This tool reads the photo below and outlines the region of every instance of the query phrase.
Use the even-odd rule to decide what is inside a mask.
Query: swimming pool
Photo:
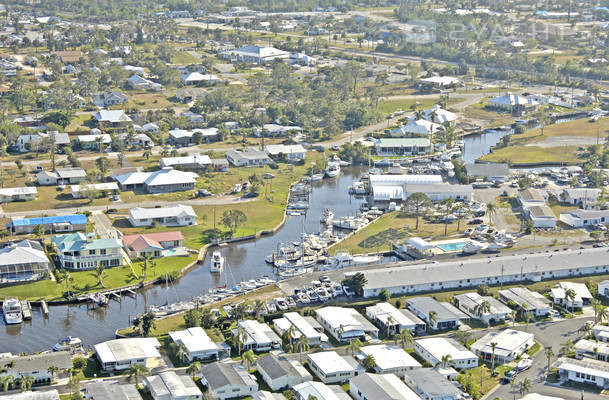
[[[467,243],[465,242],[455,242],[451,243],[446,243],[437,245],[437,247],[438,247],[444,251],[448,252],[452,251],[456,251],[460,250],[464,247],[465,247]]]
[[[168,249],[164,251],[164,256],[171,256],[175,255],[176,251],[176,249]]]

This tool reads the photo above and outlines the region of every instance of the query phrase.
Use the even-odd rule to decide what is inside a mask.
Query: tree
[[[531,389],[532,388],[532,384],[528,377],[526,378],[520,383],[519,388],[519,393],[523,396],[528,393]]]
[[[14,384],[14,376],[12,375],[6,375],[1,378],[0,377],[4,392],[6,392],[10,389],[8,388]]]
[[[570,301],[571,304],[571,311],[573,311],[573,302],[577,296],[577,294],[574,289],[570,288],[566,290],[565,291],[565,299],[567,303],[567,307]]]
[[[52,365],[50,366],[49,366],[47,370],[51,375],[51,381],[54,381],[56,373],[58,372],[59,368],[53,365]]]
[[[419,218],[422,212],[432,205],[432,202],[426,194],[419,192],[415,192],[409,196],[406,200],[405,204],[407,208],[413,210],[416,218],[415,230],[418,230],[419,224]]]
[[[547,369],[549,375],[550,370],[552,357],[556,356],[555,355],[553,348],[550,346],[545,348],[544,353],[546,357],[547,361]]]
[[[448,198],[441,201],[440,204],[442,208],[443,212],[444,226],[444,236],[447,236],[447,232],[448,222],[449,216],[453,213],[455,200],[451,198]]]
[[[497,210],[497,209],[496,205],[492,202],[488,202],[490,203],[487,203],[487,213],[489,217],[489,225],[493,224],[492,223],[492,217],[496,214]]]
[[[363,344],[358,338],[355,338],[350,341],[347,347],[347,348],[351,353],[352,357],[357,351],[359,351]]]
[[[225,226],[230,230],[232,236],[236,232],[238,227],[243,224],[247,221],[247,216],[240,210],[228,210],[224,211],[220,220],[220,223]]]
[[[142,378],[148,374],[148,370],[145,365],[139,364],[133,364],[129,367],[127,379],[129,382],[134,381],[137,387],[141,378]]]
[[[41,240],[44,238],[45,230],[44,225],[40,224],[35,226],[32,233],[34,234],[34,236]]]
[[[96,277],[98,286],[105,288],[104,282],[103,281],[106,277],[107,276],[104,265],[98,264],[93,273],[94,276]]]
[[[596,313],[597,317],[597,321],[600,323],[609,319],[609,310],[607,307],[601,306],[600,306]]]
[[[473,336],[471,332],[469,331],[462,331],[460,330],[455,333],[455,339],[459,342],[465,346],[471,341]]]
[[[383,302],[387,302],[390,298],[391,297],[390,294],[387,289],[382,289],[379,295],[379,300]]]
[[[364,286],[368,283],[367,279],[363,273],[359,272],[350,277],[342,281],[343,284],[349,287],[349,289],[359,296],[363,296],[363,290]]]
[[[197,361],[195,361],[191,363],[186,370],[186,372],[190,374],[192,379],[194,379],[197,373],[200,371],[201,367],[201,363]]]
[[[300,354],[300,360],[302,363],[302,357],[304,352],[307,352],[310,348],[309,340],[308,340],[307,336],[303,335],[301,335],[298,340],[296,345],[298,350]]]
[[[428,325],[430,329],[430,330],[434,328],[432,327],[437,323],[438,317],[438,313],[435,311],[430,311],[428,316],[428,320],[429,324]]]
[[[155,317],[155,315],[151,312],[147,312],[149,313],[144,314],[141,319],[141,327],[142,335],[144,336],[148,336],[151,330],[151,329],[156,328]]]
[[[567,357],[569,356],[573,353],[574,349],[574,345],[571,339],[568,339],[567,341],[561,344],[560,350],[560,354]]]
[[[401,329],[397,335],[396,334],[394,338],[396,345],[398,342],[400,343],[402,348],[405,350],[414,343],[414,338],[410,330],[406,329]]]
[[[176,354],[180,361],[184,361],[184,360],[187,355],[187,349],[184,343],[178,343],[177,346]]]
[[[494,373],[495,367],[495,352],[497,347],[497,343],[496,342],[492,342],[490,343],[492,351],[491,360],[491,372]]]
[[[376,361],[374,357],[370,354],[368,355],[367,355],[363,361],[363,365],[366,369],[367,371],[372,372],[373,372],[376,366]]]
[[[71,294],[70,288],[70,284],[73,280],[73,279],[68,271],[64,269],[60,269],[62,270],[56,270],[55,274],[56,278],[59,283],[65,282],[66,288],[66,296],[70,296]]]
[[[35,378],[31,375],[21,375],[20,380],[19,378],[20,384],[20,388],[22,392],[25,392],[30,390],[35,381]]]
[[[446,354],[441,357],[440,365],[441,363],[442,367],[447,368],[450,364],[452,360],[452,356],[450,354]]]
[[[255,360],[255,356],[253,350],[249,350],[244,352],[241,356],[241,365],[245,364],[246,366],[246,370],[250,371],[249,370],[251,366],[254,362]]]

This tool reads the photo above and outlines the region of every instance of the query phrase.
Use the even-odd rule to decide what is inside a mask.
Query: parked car
[[[479,218],[475,218],[471,220],[467,223],[470,225],[475,225],[483,223],[483,220]]]

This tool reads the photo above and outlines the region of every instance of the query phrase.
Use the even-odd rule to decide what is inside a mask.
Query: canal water
[[[81,338],[86,346],[92,346],[96,343],[114,338],[115,329],[127,326],[130,319],[145,310],[148,306],[187,300],[204,293],[210,288],[227,284],[231,286],[241,281],[261,277],[265,275],[273,277],[274,270],[264,261],[267,254],[276,249],[278,244],[299,241],[302,232],[313,233],[321,230],[320,219],[323,209],[328,208],[335,213],[335,218],[354,214],[365,200],[348,195],[348,188],[360,175],[363,170],[359,168],[344,168],[340,177],[313,184],[310,200],[311,207],[304,216],[288,216],[285,224],[275,235],[262,238],[258,240],[231,244],[220,248],[227,264],[222,274],[209,274],[209,253],[204,263],[194,269],[174,284],[167,287],[159,285],[141,291],[133,298],[124,296],[120,302],[111,300],[107,307],[90,310],[84,305],[51,306],[49,318],[43,317],[38,308],[33,309],[33,319],[20,325],[5,326],[3,319],[0,325],[0,352],[11,352],[15,354],[36,352],[50,349],[60,337],[72,336]],[[490,146],[495,145],[506,132],[497,132],[466,137],[464,156],[465,162],[472,162],[481,155],[488,153]]]

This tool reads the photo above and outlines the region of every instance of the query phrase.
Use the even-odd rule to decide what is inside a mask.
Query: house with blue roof
[[[32,233],[35,227],[39,225],[43,226],[46,232],[55,232],[53,233],[69,232],[85,230],[87,226],[87,216],[83,214],[71,214],[69,215],[49,216],[28,218],[12,217],[10,222],[7,225],[7,229],[9,229],[15,234]]]
[[[86,235],[80,232],[54,236],[51,241],[57,252],[57,257],[60,264],[63,268],[84,270],[93,269],[100,265],[107,268],[118,266],[131,263],[130,259],[123,250],[121,242],[114,238],[95,238],[92,234]]]

